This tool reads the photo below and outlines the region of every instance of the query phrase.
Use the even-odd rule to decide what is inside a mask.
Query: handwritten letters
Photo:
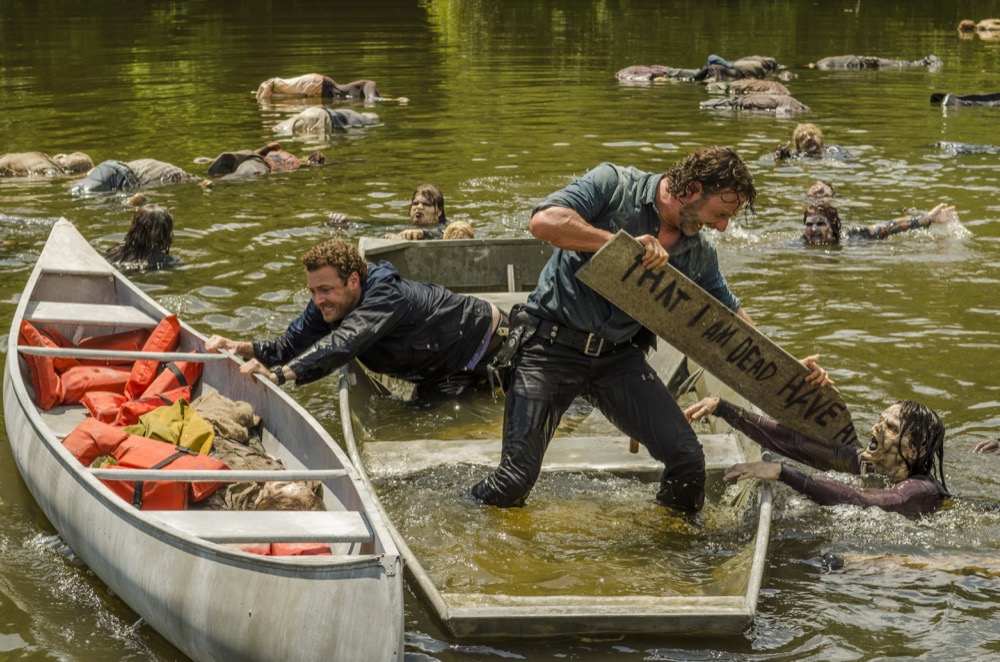
[[[643,246],[622,231],[577,272],[577,277],[752,402],[771,417],[813,439],[833,445],[858,443],[849,411],[835,387],[816,388],[803,380],[809,371],[787,352],[727,308],[670,265],[655,271],[642,267]]]

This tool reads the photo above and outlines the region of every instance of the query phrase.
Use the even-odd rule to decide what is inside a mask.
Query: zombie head
[[[824,140],[822,132],[816,125],[809,123],[798,124],[793,133],[793,140],[796,150],[801,154],[812,157],[819,158],[823,156],[824,146]]]
[[[804,213],[803,220],[804,225],[803,238],[808,244],[836,244],[840,242],[841,222],[836,206],[827,201],[820,201],[807,207]]]
[[[898,402],[883,411],[872,428],[870,442],[860,455],[865,471],[883,474],[895,483],[916,475],[926,475],[936,478],[944,487],[943,462],[944,426],[939,416],[926,406],[909,400]]]

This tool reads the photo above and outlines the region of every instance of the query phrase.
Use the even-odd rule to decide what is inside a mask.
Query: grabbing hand
[[[957,217],[954,206],[941,203],[929,212],[928,217],[932,223],[947,223],[955,221]]]
[[[813,385],[821,388],[835,383],[829,376],[827,370],[821,367],[817,362],[821,355],[812,355],[799,360],[802,365],[811,371],[803,380]]]
[[[996,440],[992,440],[979,442],[972,447],[971,451],[975,453],[980,453],[994,451],[1000,448],[1000,439]]]
[[[277,380],[269,368],[267,367],[257,359],[252,359],[240,366],[240,373],[254,381],[256,380],[255,375],[261,375],[273,383],[277,383]]]
[[[777,146],[774,152],[774,158],[775,162],[779,163],[784,160],[791,158],[791,143],[785,143],[787,144]]]
[[[210,353],[213,352],[226,351],[246,359],[251,358],[253,354],[252,343],[238,341],[234,341],[218,335],[213,335],[205,342],[205,350]]]
[[[714,413],[720,401],[719,397],[707,397],[687,408],[684,412],[684,416],[689,423],[699,420]]]
[[[656,236],[648,235],[641,235],[635,239],[645,248],[645,252],[642,258],[642,264],[647,269],[658,269],[667,265],[669,255],[660,243]]]
[[[754,478],[762,480],[777,480],[780,476],[782,464],[771,462],[753,462],[751,463],[738,463],[729,468],[724,476],[724,480],[735,480],[740,481]]]
[[[419,240],[424,239],[424,230],[417,228],[412,228],[401,231],[399,234],[400,238],[407,240]]]

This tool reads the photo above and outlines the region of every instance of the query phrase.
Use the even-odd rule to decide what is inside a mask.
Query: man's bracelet
[[[280,386],[286,383],[286,379],[284,371],[284,366],[279,366],[271,370],[277,381],[277,385]]]

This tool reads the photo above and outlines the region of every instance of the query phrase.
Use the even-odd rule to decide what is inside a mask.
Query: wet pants
[[[700,511],[704,500],[705,468],[704,454],[696,435],[666,387],[648,364],[641,349],[632,345],[593,358],[575,349],[535,337],[526,341],[516,358],[512,382],[506,394],[502,452],[499,467],[472,488],[473,496],[485,503],[505,507],[522,506],[539,476],[544,453],[562,417],[576,396],[581,395],[595,406],[621,431],[646,446],[651,456],[665,464],[656,499],[660,504],[688,512]]]

